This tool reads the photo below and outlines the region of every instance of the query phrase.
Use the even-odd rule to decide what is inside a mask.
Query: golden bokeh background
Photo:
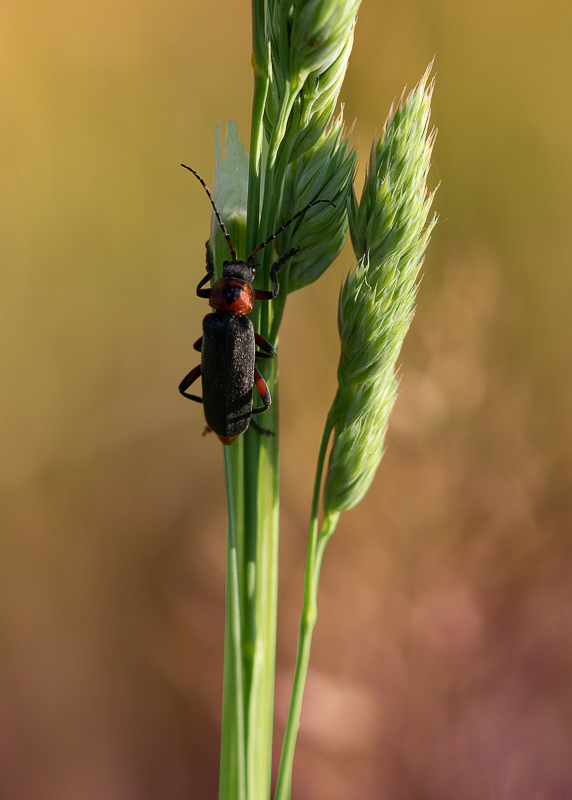
[[[206,305],[195,297],[211,210],[201,188],[177,165],[189,162],[212,184],[214,128],[234,117],[247,143],[251,100],[250,9],[246,0],[212,3],[147,0],[4,0],[0,33],[2,309],[0,643],[0,796],[3,800],[182,800],[216,798],[222,675],[225,510],[221,444],[202,436],[202,410],[178,397],[176,384],[197,359],[192,349]],[[415,84],[435,54],[434,121],[439,130],[432,174],[439,220],[424,268],[418,311],[403,353],[401,396],[393,414],[386,455],[366,501],[343,518],[325,556],[317,631],[295,767],[294,800],[564,800],[572,796],[572,541],[572,332],[572,86],[572,6],[563,0],[487,0],[471,5],[446,0],[364,1],[343,96],[362,164],[394,98]],[[312,478],[324,418],[334,393],[338,348],[335,320],[339,282],[353,261],[348,248],[323,280],[290,298],[280,340],[282,520],[276,731],[279,744],[294,656]]]

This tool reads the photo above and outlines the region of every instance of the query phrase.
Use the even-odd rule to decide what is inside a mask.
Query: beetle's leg
[[[253,419],[250,419],[250,425],[259,433],[265,435],[270,435],[274,436],[276,434],[270,430],[265,428]]]
[[[201,352],[202,348],[203,336],[200,336],[193,345],[193,349],[199,352]]]
[[[276,351],[272,345],[258,333],[255,333],[255,343],[265,352],[255,352],[255,360],[261,360],[271,358],[276,356]]]
[[[190,394],[186,390],[201,376],[201,365],[199,364],[186,375],[181,382],[178,388],[180,393],[185,397],[200,403],[203,403],[203,398]]]
[[[201,280],[197,286],[196,294],[202,298],[209,299],[211,292],[211,288],[205,289],[202,288],[205,284],[211,280],[214,274],[214,264],[212,258],[212,254],[209,240],[206,241],[206,265],[207,273]]]
[[[272,284],[272,290],[255,290],[255,299],[259,300],[264,299],[268,300],[273,299],[278,295],[279,289],[277,274],[285,263],[292,258],[299,252],[300,248],[297,247],[292,249],[279,258],[280,259],[273,264],[270,271],[270,277]]]
[[[265,406],[252,410],[252,415],[264,412],[271,405],[271,397],[266,382],[258,370],[255,368],[254,374],[256,387]],[[273,431],[265,428],[255,421],[251,415],[250,425],[259,433],[266,435],[276,435]],[[270,345],[264,339],[265,345]]]
[[[252,415],[266,411],[271,404],[271,396],[266,382],[259,371],[255,367],[254,374],[254,381],[257,389],[265,406],[252,409]]]

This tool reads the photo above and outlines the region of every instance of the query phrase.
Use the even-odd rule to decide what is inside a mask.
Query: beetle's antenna
[[[226,240],[230,250],[231,258],[233,261],[237,260],[236,252],[233,246],[232,242],[219,213],[212,196],[208,188],[202,178],[191,168],[184,164],[181,164],[181,166],[192,172],[199,181],[205,190],[210,200],[215,214]]]
[[[297,218],[303,214],[312,207],[320,203],[328,203],[335,208],[335,204],[331,201],[323,199],[317,200],[310,203],[297,213],[281,227],[263,243],[256,248],[247,258],[246,263],[250,264],[253,258],[265,247],[273,240],[289,225]]]

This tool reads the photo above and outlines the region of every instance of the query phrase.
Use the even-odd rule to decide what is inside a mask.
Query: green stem
[[[251,429],[232,445],[224,448],[229,504],[229,542],[227,554],[227,588],[220,800],[266,800],[270,797],[277,611],[278,547],[279,458],[277,436],[263,436]],[[271,69],[269,43],[266,38],[267,0],[253,0],[253,63],[255,79],[252,120],[247,211],[246,254],[252,252],[258,244],[273,232],[291,145],[284,141],[291,109],[299,90],[288,85],[266,152],[264,148],[264,112],[268,94]],[[277,432],[276,360],[259,365],[273,397],[273,404],[265,415],[264,425]],[[270,334],[274,316],[271,304],[257,304],[251,317],[256,330],[267,339]],[[261,259],[264,269],[258,270],[268,283],[268,265],[271,255],[269,247]]]
[[[304,688],[308,670],[313,632],[317,619],[317,597],[320,571],[323,554],[326,544],[335,529],[340,515],[336,512],[325,516],[320,531],[318,512],[322,476],[329,439],[335,423],[333,416],[329,414],[325,427],[319,452],[314,489],[306,563],[303,602],[300,620],[295,670],[283,741],[274,800],[289,800],[291,793],[292,771],[295,747],[300,721]]]
[[[265,0],[253,0],[253,65],[255,84],[253,103],[250,151],[248,196],[247,213],[248,225],[247,238],[247,253],[251,252],[256,246],[258,235],[260,208],[261,171],[264,134],[263,118],[269,85],[270,58],[269,45],[265,37],[265,15],[266,11]]]
[[[273,181],[269,183],[270,189],[269,196],[265,203],[261,223],[261,230],[272,233],[284,220],[278,221],[281,208],[281,202],[282,188],[295,137],[286,134],[278,149],[278,157],[273,170],[269,171]],[[281,322],[288,293],[288,267],[280,281],[280,291],[277,298],[270,304],[263,304],[260,313],[261,330],[265,331],[264,335],[272,344],[276,344],[279,326]],[[271,251],[268,247],[265,255],[267,268],[264,272],[265,276],[269,275],[269,266],[271,259]],[[268,287],[269,281],[267,281],[264,288]]]
[[[227,485],[227,508],[228,512],[225,607],[225,637],[221,749],[219,800],[246,800],[246,763],[243,671],[241,650],[242,632],[242,623],[240,583],[241,561],[240,556],[244,517],[242,476],[243,446],[240,440],[224,450],[225,473]]]
[[[248,483],[245,487],[251,499],[246,509],[246,530],[249,541],[248,550],[252,557],[248,572],[248,615],[252,626],[249,647],[249,677],[247,715],[247,772],[248,800],[268,800],[270,793],[274,699],[278,570],[278,500],[279,456],[275,436],[261,436],[257,431],[249,431],[245,436],[246,460]],[[264,419],[275,430],[276,420],[275,401]],[[271,386],[275,377],[275,363],[268,378]],[[251,479],[257,484],[250,484]]]
[[[224,675],[220,800],[268,800],[270,795],[277,603],[278,547],[278,463],[277,437],[263,436],[250,429],[229,447],[224,447],[229,511],[229,538],[227,580],[225,670]],[[253,63],[255,76],[248,189],[246,254],[258,245],[261,187],[263,173],[264,112],[269,83],[269,48],[265,35],[266,0],[253,0]],[[276,365],[265,365],[265,373],[275,400]],[[276,403],[265,416],[265,424],[276,430]],[[257,308],[251,318],[259,331],[259,312]]]

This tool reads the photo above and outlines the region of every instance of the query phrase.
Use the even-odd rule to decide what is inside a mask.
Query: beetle
[[[277,353],[272,344],[256,332],[248,315],[253,310],[254,300],[273,300],[279,293],[277,274],[285,263],[297,254],[299,247],[291,249],[280,257],[270,268],[271,290],[253,289],[255,273],[254,257],[280,234],[286,227],[316,204],[324,202],[334,205],[330,200],[317,200],[306,205],[249,255],[246,261],[239,259],[210,192],[202,178],[191,167],[180,165],[194,174],[206,191],[230,251],[231,261],[223,261],[222,276],[211,288],[203,288],[214,276],[214,266],[209,240],[206,244],[206,273],[197,286],[196,293],[201,298],[207,299],[214,312],[205,315],[202,325],[203,334],[192,346],[201,353],[201,363],[192,369],[179,384],[179,391],[184,397],[203,404],[207,427],[215,432],[224,445],[229,445],[252,424],[261,433],[271,433],[252,420],[252,416],[266,411],[271,404],[271,396],[266,383],[254,362],[274,357]],[[202,380],[203,398],[187,391],[200,376]],[[252,398],[255,385],[263,404],[252,409]]]

